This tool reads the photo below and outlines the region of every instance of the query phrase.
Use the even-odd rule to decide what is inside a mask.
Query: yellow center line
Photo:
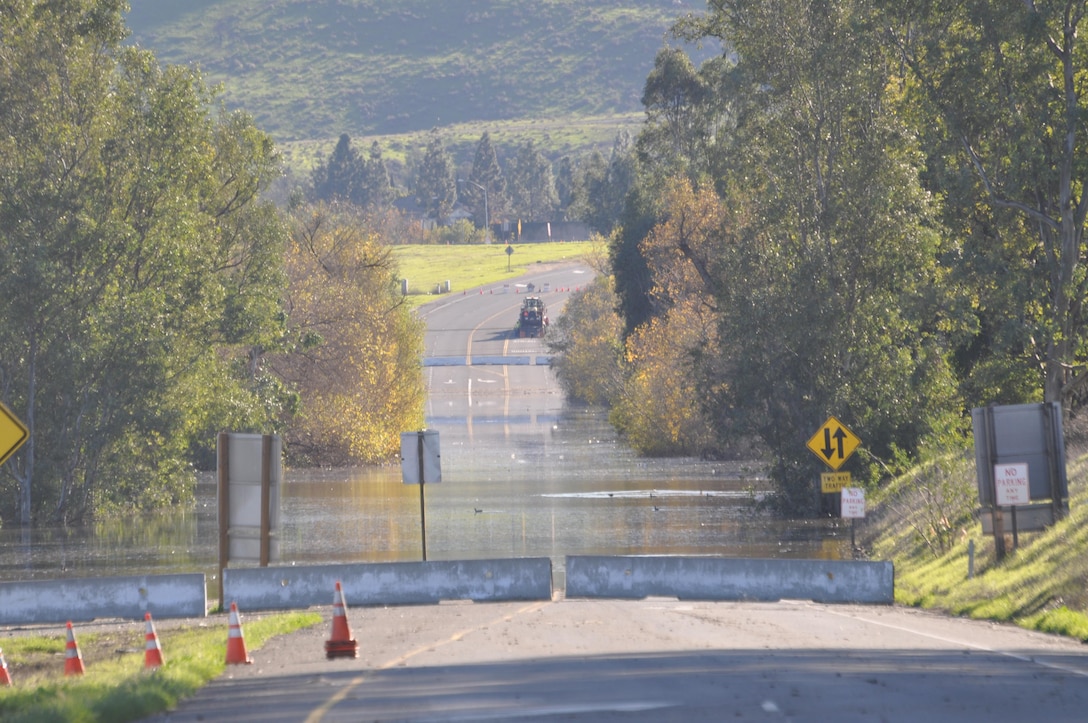
[[[540,601],[524,607],[511,614],[508,614],[489,622],[457,632],[444,640],[418,648],[378,666],[374,670],[380,671],[396,667],[404,664],[412,658],[424,653],[433,651],[438,648],[461,640],[466,636],[470,634],[504,622],[508,622],[518,615],[534,612],[548,605],[552,601]],[[330,710],[345,699],[353,690],[367,680],[369,673],[363,673],[353,679],[317,708],[305,719],[305,723],[319,723]]]

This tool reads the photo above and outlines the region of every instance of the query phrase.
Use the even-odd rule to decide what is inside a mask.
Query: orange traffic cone
[[[5,660],[1,648],[0,651],[0,685],[7,686],[12,686],[12,681],[9,672],[7,664]]]
[[[146,631],[145,636],[145,669],[156,669],[164,664],[161,646],[158,639],[152,620],[151,614],[149,611],[145,613]]]
[[[64,672],[66,676],[77,675],[83,675],[85,671],[82,656],[75,639],[71,621],[67,622],[67,636],[66,649],[65,670]]]
[[[253,661],[249,658],[246,650],[236,603],[232,602],[231,605],[229,619],[229,634],[226,652],[226,664],[251,664]]]
[[[325,645],[327,659],[338,657],[358,657],[358,642],[353,639],[346,615],[346,605],[340,581],[336,581],[331,636]]]

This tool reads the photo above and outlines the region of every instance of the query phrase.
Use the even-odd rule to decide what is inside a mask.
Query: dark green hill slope
[[[160,0],[130,0],[133,41],[154,51],[161,61],[178,64],[197,62],[211,83],[222,83],[228,107],[244,107],[278,142],[329,141],[345,131],[354,137],[411,134],[435,127],[544,119],[575,123],[582,119],[618,116],[628,125],[639,110],[644,81],[672,23],[686,13],[703,10],[702,4],[675,0],[194,0],[185,3]]]

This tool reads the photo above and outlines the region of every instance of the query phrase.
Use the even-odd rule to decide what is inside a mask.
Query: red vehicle
[[[515,327],[518,337],[525,338],[542,337],[549,323],[545,306],[543,300],[538,297],[527,297],[523,300],[518,319]]]

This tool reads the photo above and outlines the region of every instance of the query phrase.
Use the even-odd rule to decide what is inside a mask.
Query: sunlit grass
[[[984,535],[978,522],[964,529],[955,544],[942,555],[934,556],[905,525],[896,525],[893,519],[883,520],[881,537],[873,542],[873,555],[877,558],[894,560],[896,570],[895,597],[897,603],[946,611],[954,615],[1013,623],[1031,629],[1064,635],[1088,641],[1088,456],[1079,456],[1066,463],[1070,487],[1070,515],[1044,531],[1019,534],[1019,547],[1000,562],[995,561],[993,536]],[[970,577],[969,546],[974,543],[974,575]]]
[[[469,289],[503,282],[523,275],[544,264],[583,260],[602,251],[598,242],[565,242],[512,244],[513,254],[505,253],[506,245],[501,243],[477,245],[408,245],[392,247],[398,265],[400,276],[408,281],[410,303],[418,305],[435,299],[434,290],[449,280],[452,293],[461,293]]]
[[[117,632],[76,635],[84,661],[85,676],[64,677],[66,635],[13,637],[3,639],[2,650],[14,683],[12,687],[0,688],[0,721],[35,723],[101,721],[116,723],[137,720],[172,708],[225,670],[225,647],[228,635],[227,618],[210,618],[190,627],[157,629],[166,663],[155,671],[144,670],[144,623],[134,623]],[[258,649],[271,637],[314,625],[322,620],[318,613],[303,612],[273,615],[243,620],[244,634],[248,652]]]

